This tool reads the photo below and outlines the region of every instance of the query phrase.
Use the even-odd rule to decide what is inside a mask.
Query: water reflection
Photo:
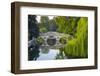
[[[52,49],[44,48],[40,48],[37,46],[31,46],[29,50],[29,55],[28,60],[31,60],[29,61],[34,60],[50,60],[63,59],[67,59],[67,58],[64,53],[65,52],[58,50],[60,49]]]
[[[40,49],[40,51],[39,55],[41,55],[36,59],[39,60],[55,60],[57,55],[58,53],[59,55],[59,50],[57,49],[45,49],[47,50],[43,49]]]

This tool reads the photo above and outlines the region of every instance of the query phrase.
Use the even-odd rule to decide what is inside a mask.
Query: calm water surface
[[[44,50],[46,49],[40,49],[39,58],[38,56],[37,60],[55,60],[57,55],[59,54],[59,49],[50,49]]]

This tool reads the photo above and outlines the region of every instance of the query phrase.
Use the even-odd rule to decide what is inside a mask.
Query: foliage
[[[60,43],[64,44],[68,43],[67,42],[66,38],[67,39],[66,37],[62,37],[61,39],[60,37]]]
[[[49,20],[48,16],[41,16],[40,23],[38,24],[39,26],[39,30],[42,34],[43,33],[50,31],[56,31],[56,29],[57,27],[55,22],[54,19],[51,19]]]
[[[67,46],[64,48],[63,49],[66,55],[70,57],[75,58],[76,57],[77,58],[81,57],[79,58],[83,57],[81,58],[89,56],[88,55],[88,43],[87,45],[88,41],[88,23],[86,22],[88,22],[87,18],[84,17],[80,18],[80,19],[77,24],[77,30],[75,36],[75,38],[67,42],[69,43],[65,45]]]
[[[40,27],[39,32],[44,33],[46,33],[48,30],[44,27],[45,28],[41,28]]]
[[[41,37],[38,37],[36,40],[36,41],[38,45],[42,45],[44,41],[45,40]]]
[[[48,32],[49,23],[49,19],[48,16],[41,16],[40,23],[39,24],[39,28],[40,30],[38,31],[45,33],[43,32]]]
[[[52,20],[49,20],[49,24],[48,31],[56,31],[57,27],[56,23],[55,23],[54,19],[50,19]]]
[[[28,15],[28,40],[32,40],[33,38],[37,38],[39,35],[39,28],[37,24],[36,15]],[[39,54],[39,47],[36,45],[30,45],[32,46],[28,47],[28,60],[36,60],[38,58]]]
[[[61,33],[66,33],[71,35],[75,35],[77,26],[77,23],[80,18],[78,17],[72,17],[60,16],[56,16],[58,17],[54,17],[56,18],[54,19],[56,23],[57,27],[57,31]]]
[[[37,38],[39,35],[39,28],[37,24],[36,16],[34,15],[28,15],[28,38],[30,41],[33,37]]]

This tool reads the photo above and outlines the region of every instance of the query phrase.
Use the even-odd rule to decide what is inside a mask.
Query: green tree
[[[41,16],[40,22],[39,25],[40,32],[47,32],[48,30],[49,24],[49,20],[48,16]]]
[[[77,23],[79,19],[79,17],[70,17],[62,16],[58,16],[54,18],[55,21],[58,29],[57,30],[58,32],[63,33],[72,34],[70,35],[75,35],[76,31]]]
[[[66,55],[70,57],[73,57],[76,58],[74,57],[79,58],[83,57],[81,58],[89,56],[88,55],[88,19],[85,17],[84,17],[80,18],[80,20],[78,22],[77,30],[75,35],[77,36],[73,39],[69,41],[68,42],[68,43],[65,48],[63,48],[64,51]]]
[[[60,43],[65,44],[67,43],[67,38],[66,37],[62,37],[61,39],[60,37]]]
[[[57,26],[54,19],[50,19],[49,22],[48,31],[56,31],[57,27]]]
[[[64,48],[60,48],[61,51],[65,51],[63,52],[67,55],[65,56],[76,58],[87,57],[88,55],[88,21],[87,17],[68,17],[62,16],[58,16],[53,19],[55,20],[57,27],[57,31],[61,33],[64,33],[69,34],[73,36],[73,39],[69,40],[68,41],[68,42]]]
[[[42,45],[44,43],[44,39],[43,38],[39,36],[36,40],[36,41],[38,45]]]

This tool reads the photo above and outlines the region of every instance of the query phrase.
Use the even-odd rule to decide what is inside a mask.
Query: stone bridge
[[[40,33],[40,36],[44,41],[42,45],[40,45],[40,48],[53,48],[51,49],[56,48],[54,49],[64,47],[66,45],[69,38],[72,38],[72,36],[68,34],[66,34],[55,32],[49,32],[45,33]],[[36,41],[36,39],[34,38],[28,42],[28,47],[32,46],[30,45],[35,45]],[[60,40],[62,37],[66,37],[66,43],[64,44],[61,43]]]

